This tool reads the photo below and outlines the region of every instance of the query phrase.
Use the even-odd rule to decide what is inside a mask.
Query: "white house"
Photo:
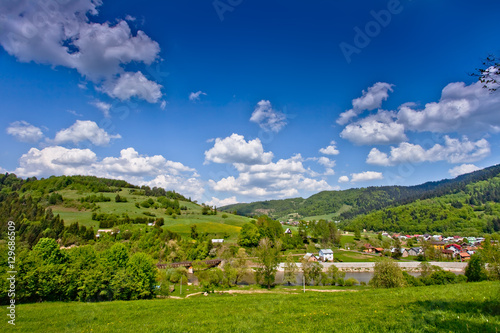
[[[212,244],[222,244],[224,241],[224,239],[212,239],[211,242],[212,240]]]
[[[319,257],[324,261],[333,261],[334,259],[334,255],[332,250],[330,249],[321,249],[319,252]]]

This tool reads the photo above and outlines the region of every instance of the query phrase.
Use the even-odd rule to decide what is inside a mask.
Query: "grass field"
[[[341,214],[351,209],[353,207],[352,206],[344,204],[337,212],[324,215],[309,216],[301,218],[302,219],[306,221],[313,221],[313,220],[317,221],[322,219],[330,221],[337,220],[340,215]]]
[[[116,203],[114,199],[117,193],[102,193],[102,195],[111,199],[109,202],[99,202],[95,204],[100,208],[95,212],[102,213],[115,214],[119,216],[126,214],[132,218],[141,217],[147,217],[144,213],[152,214],[158,218],[163,217],[165,221],[163,228],[176,232],[184,236],[190,236],[190,226],[196,223],[198,232],[212,234],[216,234],[221,236],[225,234],[229,236],[228,241],[236,241],[238,235],[242,225],[251,219],[244,217],[227,213],[220,212],[216,215],[202,215],[202,207],[190,202],[180,201],[180,206],[187,206],[187,210],[175,218],[175,219],[165,213],[165,209],[144,208],[144,207],[137,208],[136,204],[148,199],[149,197],[130,193],[129,189],[124,189],[117,194],[125,198],[129,201],[122,203]],[[59,214],[64,221],[66,226],[77,221],[82,226],[93,227],[96,231],[99,226],[98,221],[92,220],[92,212],[89,210],[80,210],[75,207],[68,207],[68,203],[78,206],[79,204],[78,199],[95,193],[85,192],[81,192],[73,190],[64,190],[57,192],[64,197],[66,203],[57,205],[51,206],[54,214]],[[222,214],[228,215],[226,218],[222,218]],[[156,202],[156,197],[152,199]]]
[[[496,281],[455,285],[435,286],[386,290],[382,289],[332,293],[309,291],[304,294],[295,288],[286,293],[279,293],[281,289],[277,289],[276,293],[250,294],[228,294],[192,297],[187,299],[163,299],[139,301],[123,301],[96,303],[43,303],[19,305],[16,309],[16,328],[10,331],[25,332],[224,332],[485,332],[498,332],[500,325],[500,284]],[[4,318],[3,327],[9,326]]]

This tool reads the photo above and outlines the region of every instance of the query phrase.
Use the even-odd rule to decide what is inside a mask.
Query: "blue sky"
[[[384,185],[411,185],[450,177],[499,163],[500,93],[490,93],[470,75],[488,54],[500,54],[497,1],[328,1],[302,2],[225,0],[207,1],[112,1],[108,0],[32,1],[0,1],[0,94],[2,121],[0,157],[0,172],[13,172],[22,177],[79,174],[125,179],[135,184],[164,187],[213,205],[302,196],[307,197],[320,191]]]

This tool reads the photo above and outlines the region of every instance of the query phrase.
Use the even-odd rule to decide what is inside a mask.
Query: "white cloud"
[[[111,139],[121,138],[120,134],[112,135],[108,134],[105,130],[101,129],[95,122],[89,120],[85,121],[77,120],[72,126],[66,129],[59,131],[56,135],[53,141],[54,143],[59,144],[68,142],[72,142],[75,144],[79,143],[79,142],[88,140],[93,144],[99,146],[103,146],[109,144]]]
[[[483,88],[483,84],[480,81],[467,86],[462,82],[449,83],[443,90],[439,102],[434,102],[426,104],[424,109],[420,110],[416,110],[414,104],[408,103],[401,106],[398,113],[398,122],[404,125],[406,129],[416,131],[442,132],[443,133],[455,131],[462,132],[470,132],[485,131],[498,132],[500,124],[500,94],[491,94],[488,90]]]
[[[202,198],[205,191],[203,182],[195,175],[190,176],[181,175],[161,174],[152,180],[139,183],[142,185],[146,185],[152,187],[159,187],[164,188],[168,190],[174,190],[179,193],[187,197],[190,197],[196,200],[200,200]]]
[[[261,128],[267,131],[279,132],[287,123],[285,114],[279,111],[274,110],[269,100],[261,100],[257,105],[252,114],[250,121],[257,123]]]
[[[112,105],[99,100],[94,100],[96,101],[92,101],[91,104],[98,108],[103,114],[106,118],[110,118],[110,112],[109,112],[112,106]]]
[[[67,112],[77,117],[83,117],[83,115],[79,113],[78,113],[74,110],[67,110]]]
[[[376,82],[373,86],[369,87],[367,91],[363,90],[362,96],[353,100],[352,103],[353,108],[343,113],[341,113],[337,121],[338,124],[343,125],[347,124],[350,120],[366,110],[372,110],[378,108],[380,108],[383,101],[387,100],[389,91],[393,92],[392,87],[394,85],[382,82]]]
[[[57,175],[76,175],[80,174],[84,175],[89,174],[89,169],[97,158],[95,153],[88,149],[69,149],[58,146],[52,146],[40,150],[36,148],[32,148],[20,158],[20,165],[15,171],[16,174],[22,177],[44,176]]]
[[[158,103],[162,96],[161,85],[149,80],[139,71],[134,73],[130,72],[126,72],[122,74],[115,80],[109,81],[103,85],[102,90],[112,97],[122,100],[127,100],[134,97],[140,98],[152,103]]]
[[[174,162],[166,160],[162,155],[146,156],[142,156],[133,148],[122,149],[120,153],[120,157],[105,157],[100,163],[99,167],[104,173],[128,175],[143,175],[155,176],[167,173],[175,176],[185,172],[195,172],[195,170],[186,166],[179,162]]]
[[[90,19],[98,14],[97,8],[103,3],[99,0],[50,1],[37,0],[33,1],[0,1],[0,27],[0,43],[7,52],[23,62],[33,62],[76,69],[81,75],[98,85],[102,85],[102,90],[115,98],[118,94],[113,94],[116,85],[123,82],[122,76],[127,75],[124,71],[123,66],[132,62],[141,63],[148,65],[157,60],[160,50],[158,43],[152,40],[142,31],[138,31],[134,36],[126,20],[119,20],[115,25],[111,25],[107,22],[101,23],[93,23]],[[156,94],[162,86],[146,79],[142,76],[143,80],[135,80],[137,91],[150,90],[153,85]],[[129,95],[145,99],[150,102],[155,102],[159,99],[138,93]],[[145,89],[139,86],[146,85]]]
[[[200,100],[200,96],[203,95],[205,95],[206,96],[207,94],[201,91],[196,91],[198,92],[191,92],[189,96],[189,100],[192,101],[196,101]]]
[[[207,205],[212,206],[221,207],[238,203],[239,202],[236,197],[237,196],[233,196],[223,199],[219,199],[215,197],[212,197],[211,200],[206,202]]]
[[[474,171],[480,170],[480,168],[472,164],[464,164],[457,166],[448,170],[448,171],[452,177],[456,177],[460,175],[470,173]]]
[[[387,154],[380,151],[376,148],[372,148],[367,157],[366,163],[374,165],[388,166],[391,165],[391,161],[389,159]]]
[[[251,197],[270,198],[279,197],[281,198],[295,196],[299,194],[299,190],[311,192],[315,192],[335,189],[324,180],[318,180],[304,176],[309,172],[304,167],[302,163],[303,159],[299,153],[288,159],[281,159],[274,163],[249,165],[241,164],[234,164],[239,173],[238,177],[230,176],[222,179],[218,181],[210,180],[209,184],[214,191],[227,192]]]
[[[322,175],[329,176],[335,175],[335,172],[333,168],[326,168],[324,174]]]
[[[351,176],[351,182],[356,183],[354,182],[359,182],[377,180],[383,179],[383,174],[379,172],[369,171],[364,171],[366,172],[358,173],[352,173]],[[345,179],[344,177],[343,180]]]
[[[211,149],[205,152],[205,163],[211,162],[218,163],[236,163],[252,165],[255,164],[264,164],[269,163],[273,157],[273,152],[264,152],[264,150],[261,142],[259,138],[245,142],[244,136],[233,133],[231,136],[223,139],[219,138],[215,139],[215,144]]]
[[[320,149],[319,152],[326,155],[338,155],[339,153],[339,151],[336,146],[336,142],[335,141],[331,141],[329,146]]]
[[[461,163],[478,161],[487,157],[490,153],[490,144],[484,139],[473,142],[464,136],[461,141],[459,139],[455,139],[445,136],[444,138],[445,142],[444,145],[436,144],[426,151],[422,146],[405,142],[401,143],[398,147],[391,147],[390,154],[382,152],[376,148],[373,148],[368,155],[366,162],[370,164],[386,166],[395,165],[403,163],[416,163],[427,162],[446,161],[450,163]]]
[[[167,103],[165,100],[163,100],[160,105],[160,108],[163,110],[165,110]]]
[[[322,165],[326,168],[333,168],[336,164],[337,163],[333,160],[328,159],[330,158],[325,157],[321,157],[316,161],[321,165]]]
[[[341,176],[340,178],[339,176],[338,182],[340,183],[344,183],[349,182],[349,177],[347,176]]]
[[[398,143],[407,140],[405,133],[405,129],[404,125],[395,122],[395,113],[386,111],[380,111],[375,115],[369,116],[356,122],[347,125],[340,134],[341,137],[350,141],[358,145],[366,145],[385,144]]]
[[[40,141],[44,137],[43,133],[41,129],[37,127],[32,125],[25,121],[17,121],[10,124],[10,126],[5,130],[8,134],[13,136],[17,140],[23,142],[34,143]]]
[[[195,169],[186,166],[179,162],[169,161],[160,155],[150,156],[141,155],[133,148],[122,149],[118,158],[110,156],[99,160],[94,152],[89,149],[69,149],[58,146],[52,146],[42,149],[32,148],[20,158],[20,165],[14,172],[21,177],[47,177],[53,175],[92,175],[109,178],[125,180],[133,184],[162,187],[168,190],[174,190],[186,196],[190,196],[200,200],[204,192],[203,185]]]

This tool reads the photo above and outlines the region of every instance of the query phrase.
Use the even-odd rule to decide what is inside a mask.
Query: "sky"
[[[500,55],[499,2],[491,0],[417,1],[406,0],[362,1],[187,0],[143,1],[111,0],[0,0],[0,168],[21,177],[48,177],[52,175],[90,175],[127,180],[133,184],[163,187],[209,205],[221,206],[234,203],[308,196],[321,191],[388,185],[413,185],[452,177],[500,163],[500,90],[491,93],[472,75],[489,54]]]

